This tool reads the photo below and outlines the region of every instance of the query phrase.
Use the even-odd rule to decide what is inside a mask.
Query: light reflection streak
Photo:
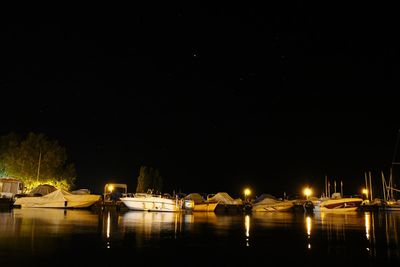
[[[109,237],[110,239],[110,234],[111,218],[110,211],[108,211],[107,218],[107,228],[106,232],[107,240],[107,248],[110,248],[110,242]]]
[[[110,238],[110,225],[111,221],[110,223],[111,219],[110,216],[110,212],[108,212],[107,219],[107,228],[106,232],[107,230],[106,234],[107,238]]]
[[[306,217],[307,233],[308,237],[312,236],[311,235],[311,227],[312,229],[311,223],[312,221],[310,216],[308,216]]]
[[[312,228],[312,220],[310,216],[307,216],[306,219],[306,227],[308,243],[307,246],[308,249],[311,250],[311,245],[310,241]]]
[[[251,216],[247,215],[245,217],[245,230],[246,242],[246,246],[249,246],[250,229],[250,217]]]
[[[245,225],[246,233],[246,237],[249,237],[250,225],[250,217],[251,216],[247,215],[245,217]]]
[[[370,240],[370,228],[371,224],[370,219],[370,214],[367,212],[366,211],[364,218],[365,216],[365,228],[366,236],[367,240]]]

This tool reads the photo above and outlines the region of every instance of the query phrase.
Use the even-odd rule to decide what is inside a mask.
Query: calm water
[[[71,266],[133,266],[138,265],[151,266],[155,265],[178,266],[192,265],[199,266],[252,266],[256,265],[291,266],[323,266],[376,266],[388,263],[400,263],[399,231],[400,219],[400,212],[383,213],[315,214],[310,216],[300,213],[280,213],[232,214],[196,213],[192,214],[147,212],[123,212],[109,211],[97,212],[85,210],[33,209],[15,209],[11,211],[0,212],[0,262],[2,267],[9,263],[15,266],[52,266],[56,265]]]

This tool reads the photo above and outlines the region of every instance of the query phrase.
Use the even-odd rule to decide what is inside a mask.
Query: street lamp
[[[368,191],[365,187],[363,190],[362,188],[362,194],[364,194],[367,200],[368,198]]]
[[[247,198],[251,193],[250,189],[248,188],[247,187],[244,191],[245,200],[247,200]]]
[[[110,193],[114,190],[114,186],[110,185],[109,184],[108,189]]]
[[[312,190],[311,189],[307,187],[307,189],[306,187],[303,191],[304,196],[305,194],[307,201],[309,197],[310,196],[312,195]]]

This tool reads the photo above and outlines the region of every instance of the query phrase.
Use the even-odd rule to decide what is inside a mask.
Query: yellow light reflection
[[[246,239],[246,246],[249,246],[249,242],[250,230],[250,217],[251,216],[247,215],[245,217],[245,229],[246,233],[245,231]]]
[[[311,245],[310,241],[312,228],[312,220],[310,216],[307,216],[306,219],[306,224],[307,236],[308,242],[307,247],[310,251],[311,249]]]
[[[110,212],[108,212],[107,221],[107,234],[106,232],[107,238],[110,238],[110,225],[111,223]]]
[[[370,215],[367,211],[365,214],[365,225],[366,237],[368,241],[370,238],[370,228],[371,224],[370,219]]]
[[[308,238],[310,238],[311,234],[312,224],[312,220],[310,216],[307,216],[306,219],[306,225]]]
[[[245,217],[245,225],[246,233],[246,237],[249,237],[250,225],[250,217],[251,216],[247,215]]]

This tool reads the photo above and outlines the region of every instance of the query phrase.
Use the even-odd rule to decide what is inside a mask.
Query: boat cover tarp
[[[100,195],[76,195],[62,189],[57,189],[57,190],[49,194],[39,197],[22,197],[17,199],[14,204],[17,205],[29,204],[29,206],[39,206],[44,205],[42,206],[51,205],[56,206],[63,207],[64,203],[67,202],[75,203],[78,202],[91,202],[96,201],[100,199]]]
[[[254,200],[254,203],[257,203],[262,201],[266,199],[274,200],[277,201],[278,199],[274,196],[270,194],[263,194],[261,195]]]
[[[242,205],[242,200],[240,199],[233,199],[228,193],[224,192],[219,192],[213,196],[209,198],[208,197],[208,202],[216,202],[224,204]]]

